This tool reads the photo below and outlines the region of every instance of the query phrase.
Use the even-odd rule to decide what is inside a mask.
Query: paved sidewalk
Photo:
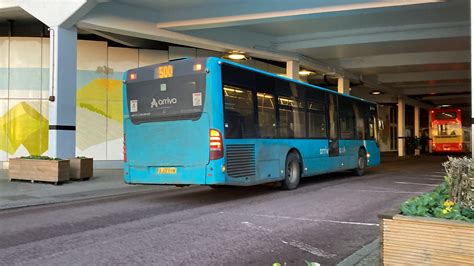
[[[9,181],[7,170],[0,170],[0,210],[5,209],[28,206],[71,201],[90,198],[109,196],[139,191],[148,191],[169,189],[169,187],[157,186],[129,185],[124,183],[122,170],[94,170],[94,177],[86,181],[70,181],[58,186],[46,183],[33,183],[25,181]]]
[[[350,266],[354,265],[361,266],[375,266],[379,265],[380,255],[380,246],[379,239],[377,239],[372,242],[359,250],[339,263],[338,266]]]

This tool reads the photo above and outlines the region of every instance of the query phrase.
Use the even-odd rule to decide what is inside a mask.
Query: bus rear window
[[[455,111],[447,111],[443,112],[436,112],[435,115],[435,119],[440,120],[455,119],[457,116]]]
[[[129,116],[132,122],[136,124],[147,122],[152,122],[189,119],[196,120],[200,117],[203,109],[205,94],[205,73],[198,73],[165,78],[153,79],[130,83],[127,84],[127,102],[129,110]]]

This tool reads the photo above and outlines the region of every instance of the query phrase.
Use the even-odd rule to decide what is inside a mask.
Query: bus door
[[[334,94],[329,94],[328,102],[329,102],[328,114],[329,122],[329,136],[328,141],[329,153],[329,157],[334,157],[339,156],[339,120],[337,106],[337,96]]]

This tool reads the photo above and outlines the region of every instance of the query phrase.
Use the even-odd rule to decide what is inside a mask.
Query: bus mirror
[[[383,120],[379,119],[378,122],[379,126],[379,130],[383,130],[384,128],[384,124]]]

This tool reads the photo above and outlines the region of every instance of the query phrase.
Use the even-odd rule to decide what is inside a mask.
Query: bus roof
[[[376,105],[377,103],[370,101],[357,97],[350,95],[343,94],[326,88],[314,85],[297,80],[289,78],[284,76],[280,76],[266,71],[247,66],[228,60],[216,57],[201,57],[206,59],[211,60],[218,62],[223,62],[230,65],[240,68],[249,70],[276,78],[284,80],[289,81],[321,90],[331,93],[361,101],[369,103]],[[132,69],[135,70],[151,67],[153,66],[165,64],[164,62],[159,64],[155,64],[147,66]],[[180,58],[178,59],[170,60],[170,62],[176,61],[187,60],[194,60],[194,58]]]
[[[250,70],[277,78],[297,83],[303,85],[322,90],[331,93],[337,94],[346,97],[351,98],[369,103],[376,104],[378,104],[377,103],[370,101],[357,97],[350,95],[343,94],[326,88],[314,85],[297,80],[289,78],[285,76],[281,76],[262,70],[254,68],[240,64],[225,59],[214,57],[208,57],[211,58],[216,59],[219,61],[221,61],[231,65],[245,69]]]

